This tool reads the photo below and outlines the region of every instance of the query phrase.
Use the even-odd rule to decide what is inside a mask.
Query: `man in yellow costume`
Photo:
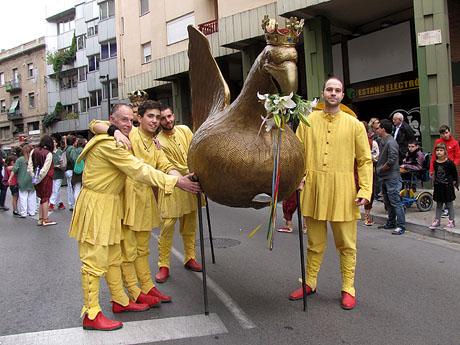
[[[150,304],[145,295],[152,296],[164,303],[171,301],[171,297],[158,291],[152,280],[150,266],[148,260],[150,254],[149,245],[152,229],[160,225],[157,202],[152,187],[143,183],[137,182],[128,176],[125,187],[123,202],[124,206],[123,227],[124,238],[121,242],[123,257],[123,262],[121,266],[123,281],[131,300]],[[141,103],[138,108],[138,118],[139,128],[133,127],[127,139],[116,127],[112,128],[116,140],[130,146],[134,156],[158,170],[178,176],[183,176],[177,172],[161,150],[157,149],[154,137],[159,126],[161,103],[150,100]],[[90,129],[95,133],[107,133],[109,127],[106,122],[94,121],[90,124]]]
[[[306,174],[301,199],[302,215],[306,217],[308,242],[307,248],[306,289],[308,295],[316,292],[317,278],[327,241],[327,223],[329,220],[337,250],[339,254],[342,279],[342,308],[348,310],[354,308],[355,300],[354,275],[355,277],[357,227],[356,220],[361,218],[359,206],[367,204],[371,197],[372,185],[372,159],[365,127],[354,117],[341,110],[340,104],[344,96],[343,82],[333,76],[326,81],[321,94],[324,100],[324,109],[312,112],[308,118],[311,128],[301,123],[297,130],[297,136],[302,143],[306,154]],[[301,288],[291,293],[289,299],[294,300],[302,299],[303,293]],[[354,177],[354,166],[356,160],[359,181],[358,192]]]
[[[171,250],[176,221],[179,220],[180,224],[180,233],[182,236],[185,254],[184,263],[185,268],[193,271],[200,272],[203,267],[196,262],[195,246],[197,223],[197,196],[192,194],[184,192],[176,189],[172,194],[166,197],[164,192],[160,190],[159,200],[162,220],[160,236],[158,241],[159,249],[159,262],[158,260],[159,271],[155,277],[156,282],[162,283],[167,280],[169,275]],[[175,127],[175,116],[170,106],[163,105],[161,109],[161,116],[160,123],[162,130],[157,137],[168,160],[173,164],[174,168],[183,175],[188,174],[187,157],[189,147],[193,134],[191,130],[186,126],[180,125]]]
[[[176,187],[192,193],[196,193],[201,191],[199,184],[191,181],[189,176],[182,177],[167,175],[142,162],[122,147],[117,145],[114,139],[105,134],[101,134],[94,137],[86,146],[80,155],[78,160],[85,158],[85,166],[81,191],[73,214],[69,232],[70,238],[76,238],[78,242],[81,265],[82,288],[84,301],[82,312],[85,316],[82,328],[92,330],[111,330],[121,328],[123,323],[106,319],[102,314],[101,308],[98,301],[100,277],[104,274],[112,296],[113,312],[132,311],[141,311],[149,308],[149,304],[137,304],[131,301],[124,292],[122,285],[120,269],[122,258],[120,243],[123,236],[121,222],[123,211],[120,195],[125,185],[126,175],[139,182],[159,187],[167,194],[171,194]],[[132,128],[133,112],[130,106],[119,104],[113,108],[109,121],[118,128],[127,137]]]

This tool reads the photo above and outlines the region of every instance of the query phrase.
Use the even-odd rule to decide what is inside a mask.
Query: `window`
[[[83,113],[88,111],[88,105],[89,99],[87,98],[82,98],[84,99],[80,99],[80,112]]]
[[[118,93],[118,81],[116,80],[114,80],[110,82],[111,90],[111,98],[118,98],[119,94]]]
[[[89,72],[90,72],[94,71],[99,70],[99,64],[100,58],[98,53],[97,55],[89,56],[88,59],[88,68]]]
[[[72,17],[72,19],[62,20],[64,21],[58,22],[57,28],[58,30],[58,35],[75,29],[75,22]]]
[[[147,63],[151,61],[151,44],[150,42],[142,45],[143,55],[143,63]]]
[[[30,122],[27,124],[28,130],[29,131],[39,130],[39,121],[33,121],[35,122]]]
[[[34,76],[34,68],[33,63],[29,63],[27,66],[28,70],[28,76],[29,78],[33,78]]]
[[[10,127],[8,126],[4,127],[1,127],[0,130],[0,139],[8,139],[10,136]]]
[[[98,34],[98,26],[94,21],[87,23],[87,36],[89,37],[94,36]]]
[[[12,70],[13,72],[13,78],[16,83],[20,82],[19,81],[19,73],[17,68],[16,68]]]
[[[24,132],[24,125],[23,123],[21,124],[16,124],[15,129],[13,133],[18,134],[23,134]]]
[[[60,82],[60,89],[62,90],[69,89],[77,87],[77,74],[73,74],[75,75],[70,75],[63,77],[61,77]]]
[[[78,80],[81,81],[86,81],[87,79],[87,66],[83,66],[78,69]]]
[[[140,0],[140,14],[141,16],[149,12],[149,0]]]
[[[74,113],[74,114],[78,113],[78,104],[72,104],[68,105],[64,105],[64,108],[67,113]]]
[[[0,84],[1,86],[5,85],[5,77],[3,72],[1,72],[0,75]]]
[[[29,100],[29,108],[34,108],[35,106],[35,96],[33,92],[28,94]]]
[[[91,91],[90,94],[90,107],[96,107],[100,105],[102,100],[102,95],[101,90],[97,90],[95,91]]]
[[[85,35],[82,35],[77,37],[77,50],[81,50],[85,48],[86,46],[86,39]]]
[[[99,4],[100,8],[100,20],[112,17],[115,15],[115,11],[114,0],[107,0],[109,1],[105,2]]]
[[[0,112],[4,113],[5,111],[6,113],[6,102],[5,100],[1,100],[0,103]]]
[[[184,40],[188,38],[187,25],[195,25],[195,20],[194,13],[190,13],[188,14],[173,20],[167,23],[167,43],[168,45]]]
[[[114,40],[112,41],[101,44],[101,59],[106,59],[117,56],[117,48],[116,41]]]

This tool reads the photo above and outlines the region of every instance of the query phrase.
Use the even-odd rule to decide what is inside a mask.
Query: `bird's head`
[[[279,93],[284,94],[296,93],[298,85],[297,62],[297,52],[294,47],[282,46],[277,46],[267,45],[263,53],[264,58],[262,61],[264,71],[268,72],[270,74],[272,81],[278,90]]]

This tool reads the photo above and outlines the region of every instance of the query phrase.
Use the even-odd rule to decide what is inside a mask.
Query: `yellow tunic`
[[[352,221],[361,217],[359,208],[354,204],[357,197],[370,200],[372,187],[372,160],[367,135],[363,124],[349,114],[341,111],[334,116],[325,113],[321,110],[312,112],[308,117],[311,127],[307,127],[302,122],[297,130],[297,136],[302,143],[306,154],[305,186],[301,196],[302,215],[318,220],[339,221]],[[360,190],[357,193],[354,177],[354,166],[356,156]]]
[[[80,155],[78,161],[86,156],[82,185],[82,189],[79,195],[73,214],[69,232],[70,237],[75,238],[81,242],[87,242],[94,245],[112,245],[120,242],[122,235],[121,221],[123,214],[122,205],[120,199],[120,194],[124,188],[127,175],[140,182],[161,188],[166,195],[172,193],[175,188],[177,177],[165,174],[143,163],[120,146],[116,147],[114,139],[105,134],[101,134],[94,137],[90,140]]]
[[[160,225],[160,220],[158,210],[158,205],[151,186],[140,182],[136,182],[130,177],[128,177],[125,185],[124,202],[124,211],[123,224],[127,225],[131,231],[151,231],[151,229]],[[134,156],[158,170],[167,173],[175,168],[169,161],[162,150],[158,150],[151,138],[141,133],[137,128],[133,127],[130,133],[129,138]]]
[[[160,142],[163,150],[167,158],[172,164],[175,170],[179,171],[183,175],[189,174],[189,170],[187,164],[187,157],[188,151],[193,134],[191,130],[186,126],[182,125],[174,126],[175,130],[173,135],[168,135],[161,131],[157,138]],[[171,195],[166,195],[160,189],[159,198],[160,210],[162,218],[178,218],[197,210],[197,200],[196,195],[176,188]]]

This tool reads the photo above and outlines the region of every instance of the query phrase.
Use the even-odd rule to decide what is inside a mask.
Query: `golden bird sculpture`
[[[215,202],[232,207],[264,207],[268,204],[255,201],[254,197],[262,193],[271,194],[274,153],[274,131],[266,132],[264,127],[261,130],[262,120],[267,114],[263,104],[258,101],[257,93],[263,94],[286,93],[297,92],[297,52],[292,41],[293,35],[287,44],[282,42],[276,46],[276,42],[286,39],[287,28],[278,30],[278,23],[268,20],[266,15],[262,24],[266,37],[275,35],[257,58],[249,72],[239,96],[230,105],[230,91],[212,55],[207,38],[193,26],[188,26],[189,40],[189,69],[192,103],[192,115],[195,133],[190,145],[188,156],[189,170],[195,172],[206,195]],[[305,154],[300,142],[291,129],[286,125],[282,143],[280,163],[280,176],[278,200],[282,200],[288,197],[297,189],[305,171]],[[301,29],[296,34],[300,34]]]

